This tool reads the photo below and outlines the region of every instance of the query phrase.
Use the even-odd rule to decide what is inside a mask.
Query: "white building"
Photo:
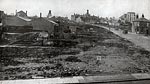
[[[78,17],[77,19],[76,17],[76,22],[83,22],[81,18],[82,17]]]
[[[128,12],[127,15],[127,20],[126,18],[127,22],[128,22],[132,23],[136,18],[135,12]]]
[[[134,13],[136,12],[128,12],[128,13],[121,16],[120,18],[121,22],[126,23],[124,22],[129,22],[132,23],[135,19],[136,21],[136,16],[138,16]]]

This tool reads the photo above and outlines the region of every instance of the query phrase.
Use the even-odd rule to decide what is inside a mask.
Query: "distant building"
[[[121,16],[120,18],[121,22],[125,23],[126,22],[130,22],[131,23],[136,19],[136,15],[135,12],[128,12],[128,13]]]
[[[51,20],[46,18],[40,17],[41,18],[36,18],[32,20],[33,30],[36,31],[42,32],[46,32],[50,35],[54,33],[54,29],[55,25],[59,25],[57,23]]]
[[[137,32],[135,33],[143,34],[150,35],[150,21],[148,19],[144,18],[144,15],[142,15],[142,17],[137,19],[133,21],[132,26],[132,32]]]
[[[75,15],[71,15],[71,19],[72,21],[76,21],[76,15],[74,14]]]
[[[130,22],[131,23],[136,19],[135,12],[128,12],[127,15],[127,22]]]
[[[80,22],[91,23],[95,23],[99,21],[100,21],[99,17],[93,15],[92,17],[90,14],[88,9],[86,13],[87,14],[79,15],[81,14],[77,14],[71,15],[71,20],[76,22]]]
[[[30,21],[32,20],[28,18],[30,17],[27,16],[27,10],[26,13],[23,11],[21,11],[17,12],[16,10],[16,15],[15,16],[22,19],[26,21]]]
[[[27,21],[18,17],[14,16],[5,16],[4,21],[5,24],[4,25],[5,31],[10,32],[21,32],[19,33],[24,32],[28,32],[32,31],[32,27],[33,28],[30,22],[31,21]]]
[[[17,12],[16,10],[16,15],[7,15],[3,13],[5,12],[1,12],[1,16],[0,14],[1,19],[1,23],[4,23],[2,24],[3,26],[3,31],[8,32],[14,32],[17,33],[15,32],[19,33],[28,32],[32,31],[33,28],[31,24],[31,18],[30,20],[27,16],[27,11],[26,13],[22,11]]]
[[[27,11],[25,14],[25,12],[21,10],[22,11],[17,12],[17,9],[16,12],[16,16],[25,17],[27,17]]]
[[[82,22],[84,21],[80,18],[82,17],[77,17],[76,20],[76,22]]]

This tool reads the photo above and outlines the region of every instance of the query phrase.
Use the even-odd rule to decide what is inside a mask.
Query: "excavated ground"
[[[102,28],[94,27],[95,31],[97,31],[95,35],[98,37],[96,41],[92,41],[91,38],[86,37],[86,38],[79,39],[83,41],[79,44],[74,47],[40,47],[30,46],[22,47],[0,47],[0,57],[1,55],[0,62],[0,80],[9,80],[24,79],[45,78],[60,77],[77,76],[98,75],[116,74],[135,73],[140,73],[149,72],[150,64],[150,52],[146,51],[146,50],[134,45],[134,44]]]

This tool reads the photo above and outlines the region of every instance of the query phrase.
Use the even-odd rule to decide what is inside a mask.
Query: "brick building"
[[[150,35],[150,21],[148,19],[144,18],[144,15],[142,15],[142,17],[137,19],[133,21],[132,26],[132,32],[138,33],[141,34]]]

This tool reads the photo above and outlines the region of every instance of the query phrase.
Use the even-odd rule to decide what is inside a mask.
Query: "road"
[[[139,46],[149,51],[150,51],[150,36],[146,36],[142,35],[129,32],[128,34],[124,34],[123,35],[122,30],[115,30],[114,28],[110,28],[111,33],[112,32],[115,34],[119,35],[119,36],[128,40],[135,44],[137,46]],[[96,25],[97,26],[104,28],[108,30],[109,30],[109,29],[109,28],[104,26]]]

